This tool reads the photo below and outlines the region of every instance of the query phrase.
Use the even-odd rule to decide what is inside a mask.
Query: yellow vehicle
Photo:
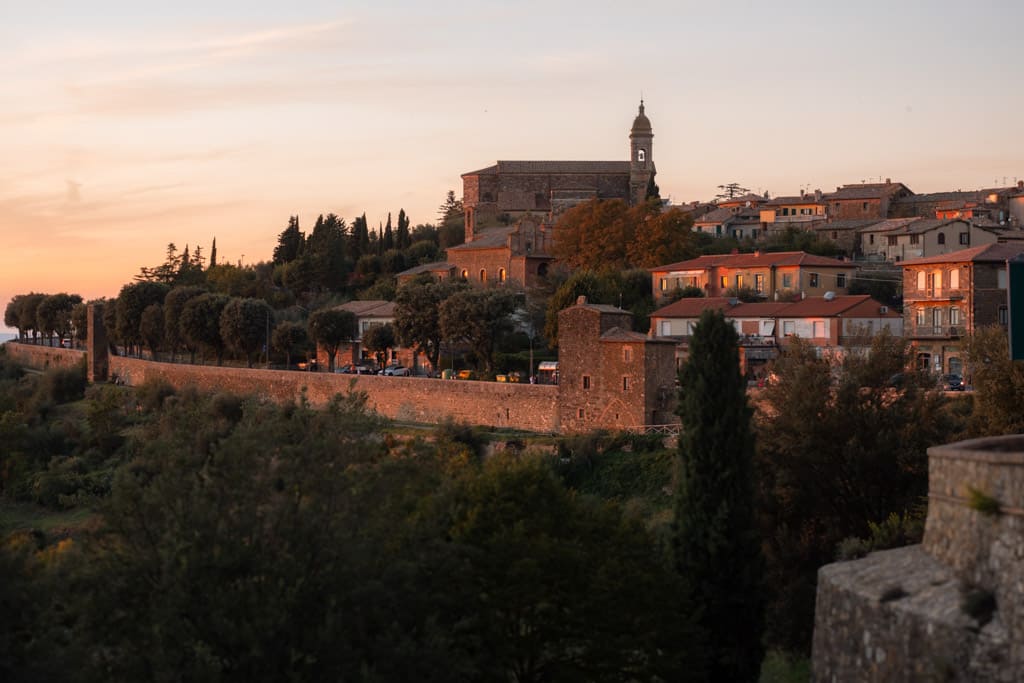
[[[466,369],[458,371],[457,375],[457,379],[462,380],[472,380],[476,379],[476,375],[474,371]]]

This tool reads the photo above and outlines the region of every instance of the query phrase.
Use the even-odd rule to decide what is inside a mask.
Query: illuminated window
[[[468,278],[468,269],[463,269],[461,272],[461,279],[463,280],[467,280]]]
[[[949,287],[953,289],[957,289],[960,287],[959,278],[959,269],[954,267],[949,273]]]
[[[482,268],[479,272],[479,277],[481,282],[486,282],[486,270]]]
[[[637,152],[637,161],[640,162],[644,162],[645,160],[645,150],[643,149],[638,149]]]
[[[761,274],[755,274],[754,286],[756,293],[764,293],[764,276]]]
[[[723,289],[728,288],[728,276],[721,276],[720,281],[720,285]]]
[[[660,278],[659,285],[660,290],[663,291],[667,291],[668,289],[668,279],[666,278]]]
[[[504,283],[507,279],[507,274],[505,269],[501,268],[500,270],[499,268],[499,281]]]

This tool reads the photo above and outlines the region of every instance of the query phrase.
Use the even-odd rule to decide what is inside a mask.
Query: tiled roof
[[[720,205],[729,205],[744,204],[749,201],[752,204],[758,204],[762,203],[766,200],[763,196],[751,193],[749,193],[738,197],[722,198],[716,202]]]
[[[477,233],[475,239],[470,242],[447,248],[447,252],[498,248],[507,246],[508,236],[517,230],[517,226],[504,226],[502,227],[490,228]]]
[[[727,297],[689,297],[677,300],[651,313],[649,317],[656,318],[680,318],[699,317],[704,310],[722,310],[729,307],[731,299]]]
[[[921,234],[945,225],[955,223],[964,223],[966,226],[966,220],[953,219],[920,218],[922,219],[912,221],[891,231],[889,234],[901,235],[904,234]]]
[[[907,266],[952,263],[983,262],[1003,262],[1024,253],[1024,244],[1001,242],[962,250],[942,255],[902,261],[901,266]]]
[[[851,184],[842,186],[835,192],[823,195],[823,200],[853,200],[876,199],[897,193],[902,189],[910,190],[901,183],[877,183]]]
[[[508,161],[498,160],[497,165],[497,173],[502,174],[562,173],[575,174],[612,174],[629,173],[631,166],[630,161]]]
[[[764,266],[797,266],[838,267],[852,267],[852,263],[826,257],[808,254],[804,252],[756,252],[754,253],[711,255],[705,255],[686,261],[651,268],[647,271],[654,272],[707,269],[714,267],[725,267],[734,268]]]
[[[962,190],[920,194],[895,200],[901,204],[913,204],[922,202],[973,201],[981,203],[986,201],[989,195],[993,194],[1008,196],[1019,188],[1015,186],[999,188],[992,188],[963,191]]]
[[[645,334],[617,327],[613,327],[600,336],[601,342],[638,342],[659,341],[665,340],[650,338]]]
[[[858,230],[868,228],[886,221],[878,219],[848,219],[844,220],[838,220],[825,223],[814,226],[813,230],[822,231],[835,230],[835,231]]]
[[[348,311],[354,314],[358,317],[394,317],[395,302],[383,300],[354,300],[335,307],[335,309]]]
[[[887,232],[897,230],[905,226],[910,223],[921,220],[921,217],[910,217],[906,218],[895,218],[878,221],[878,220],[873,221],[868,225],[857,231],[861,232]]]
[[[884,314],[880,312],[880,308],[885,305],[866,295],[843,295],[835,296],[830,300],[823,297],[810,297],[790,304],[776,315],[780,317],[794,318],[803,317],[832,317],[841,315],[849,318],[854,311],[860,312],[857,317],[885,317],[896,318],[901,317],[899,313],[889,310]]]
[[[396,277],[412,276],[425,273],[447,272],[457,267],[455,265],[447,262],[434,262],[413,267],[397,274]]]
[[[779,206],[795,204],[820,204],[824,203],[824,195],[820,198],[816,199],[813,194],[806,194],[802,196],[782,196],[776,197],[764,203],[763,206],[769,207],[774,206]]]

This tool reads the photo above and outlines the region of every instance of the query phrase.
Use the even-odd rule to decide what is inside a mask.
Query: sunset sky
[[[0,307],[15,293],[69,291],[88,297],[113,296],[144,265],[158,265],[168,244],[208,247],[216,236],[219,260],[252,262],[269,259],[278,234],[294,213],[308,230],[319,213],[367,214],[371,227],[404,207],[414,224],[433,221],[448,189],[461,193],[460,174],[505,159],[628,159],[628,129],[642,94],[655,132],[654,155],[662,194],[677,202],[712,198],[718,185],[732,181],[775,195],[890,177],[918,192],[992,187],[1024,178],[1024,145],[1019,132],[1024,106],[1024,60],[1020,47],[1024,3],[1015,0],[960,2],[602,2],[457,2],[178,0],[173,3],[0,0]]]

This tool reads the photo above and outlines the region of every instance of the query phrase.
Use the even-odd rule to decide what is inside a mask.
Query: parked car
[[[941,386],[944,391],[964,391],[965,387],[961,376],[956,374],[947,374],[942,377]]]
[[[410,376],[410,369],[400,365],[390,365],[380,372],[382,375],[389,376]]]
[[[342,366],[336,370],[337,373],[346,374],[368,375],[377,374],[376,368],[371,365],[363,364],[355,364],[349,363]]]

